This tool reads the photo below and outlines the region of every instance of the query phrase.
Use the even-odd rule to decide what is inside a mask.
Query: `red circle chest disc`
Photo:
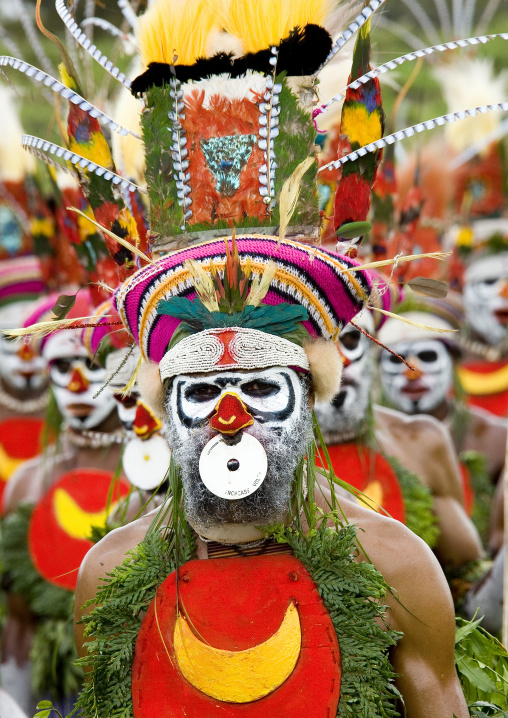
[[[328,446],[327,448],[336,476],[364,493],[372,502],[371,508],[380,512],[380,506],[393,518],[405,524],[405,508],[403,494],[395,471],[386,459],[378,452],[371,452],[367,447],[353,443]],[[325,467],[326,463],[323,452],[319,449],[319,454]]]
[[[132,697],[135,718],[152,718],[165,715],[175,718],[276,718],[328,718],[336,715],[340,692],[341,669],[339,645],[330,616],[312,580],[302,563],[290,554],[242,558],[196,560],[188,562],[180,568],[178,586],[178,616],[176,577],[175,571],[161,584],[146,614],[137,638],[132,669]]]
[[[29,530],[29,552],[34,565],[41,576],[51,583],[72,591],[76,588],[78,570],[83,559],[93,543],[88,539],[92,526],[103,526],[108,512],[112,510],[120,498],[128,494],[130,486],[123,480],[117,480],[112,491],[110,486],[114,476],[111,472],[92,469],[77,469],[64,474],[49,490],[35,508],[31,518]],[[108,507],[108,497],[111,490],[111,499]]]
[[[42,452],[42,436],[44,425],[43,420],[30,417],[20,417],[5,420],[0,423],[0,506],[2,506],[2,498],[7,483],[15,471],[23,462],[34,458]]]

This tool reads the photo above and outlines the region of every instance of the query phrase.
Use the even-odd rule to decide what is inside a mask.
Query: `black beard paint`
[[[287,515],[296,468],[304,456],[312,439],[312,423],[310,410],[305,408],[291,425],[289,432],[284,426],[272,427],[256,422],[247,432],[259,440],[267,454],[268,466],[266,478],[256,492],[242,499],[230,500],[217,497],[204,486],[199,474],[199,461],[202,450],[215,433],[208,425],[193,429],[187,438],[183,439],[167,405],[166,437],[171,449],[174,461],[180,468],[185,497],[185,511],[190,524],[200,533],[220,527],[225,523],[246,524],[261,526],[283,521]],[[308,407],[308,392],[302,381],[303,398],[302,405]]]

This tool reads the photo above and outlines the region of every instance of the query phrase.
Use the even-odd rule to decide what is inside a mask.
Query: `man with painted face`
[[[425,414],[435,417],[449,429],[454,442],[456,453],[470,452],[463,455],[466,469],[470,465],[474,469],[471,451],[483,456],[485,464],[483,483],[488,482],[482,489],[477,476],[472,489],[477,485],[478,512],[483,500],[482,494],[497,483],[504,465],[506,438],[506,423],[480,407],[470,406],[466,408],[459,397],[453,397],[454,387],[458,386],[455,376],[456,366],[461,354],[456,332],[462,325],[461,300],[451,293],[445,300],[412,298],[410,308],[400,310],[401,316],[430,328],[428,330],[390,318],[381,329],[379,337],[382,343],[396,354],[382,351],[380,358],[380,371],[382,388],[388,402],[398,410],[410,415]],[[488,520],[488,514],[482,518],[477,512],[478,521],[485,524]],[[491,540],[489,547],[494,554],[498,548]],[[398,357],[402,357],[412,368],[407,367]],[[468,504],[472,505],[474,498],[471,494]],[[466,484],[466,488],[470,494],[472,490]]]
[[[499,220],[503,225],[503,232],[478,247],[469,259],[469,263],[464,274],[463,296],[466,324],[463,329],[460,343],[465,352],[459,368],[459,376],[465,392],[468,396],[468,403],[486,410],[504,418],[508,415],[508,388],[507,371],[508,337],[508,253],[505,249],[505,241],[498,238],[505,237],[508,230],[506,220]],[[497,251],[502,240],[503,251]]]
[[[481,557],[482,551],[478,533],[465,513],[459,470],[449,435],[437,421],[428,417],[408,417],[397,411],[371,404],[374,356],[374,343],[359,330],[358,326],[372,335],[375,331],[371,312],[365,312],[341,332],[338,344],[344,363],[343,375],[340,391],[329,404],[317,403],[316,414],[336,475],[351,483],[389,512],[391,516],[405,522],[433,546],[442,565],[461,566]],[[432,497],[431,501],[415,492],[414,479],[427,487]],[[437,518],[438,536],[425,516],[425,506]]]
[[[328,567],[340,562],[337,540],[346,530],[331,510],[337,498],[333,487],[315,484],[311,409],[315,394],[322,399],[335,395],[342,362],[333,342],[324,341],[326,323],[342,326],[361,306],[369,294],[367,273],[356,272],[353,285],[340,270],[355,263],[346,258],[272,237],[245,237],[232,244],[217,240],[175,253],[140,271],[117,292],[116,301],[120,316],[139,344],[146,363],[138,379],[141,392],[163,418],[172,454],[170,473],[172,500],[154,513],[106,536],[86,557],[80,569],[76,600],[76,637],[79,653],[87,654],[82,641],[91,641],[90,678],[78,704],[85,716],[92,715],[94,696],[100,696],[99,714],[110,705],[102,686],[117,684],[136,718],[177,710],[190,715],[336,715],[338,703],[362,697],[359,717],[377,714],[388,699],[389,666],[386,651],[394,629],[405,632],[390,658],[410,718],[436,715],[465,717],[467,712],[453,664],[454,623],[451,599],[439,566],[425,544],[401,524],[341,499],[341,509],[362,531],[362,546],[398,596],[383,599],[389,606],[383,631],[376,629],[372,613],[366,640],[376,657],[371,663],[352,636],[363,622],[347,588],[339,600],[351,608],[347,624],[330,623],[330,609],[344,584],[328,591],[318,544],[325,543]],[[115,570],[119,616],[129,600],[122,587],[149,568],[159,579],[136,598],[145,618],[124,624],[125,645],[115,647],[107,636],[118,634],[115,617],[80,605],[92,598],[99,605],[108,600],[101,590],[101,578]],[[353,586],[366,558],[360,551],[353,561],[350,545],[344,549]],[[115,650],[126,650],[133,667],[121,676],[106,667],[115,664]],[[368,661],[369,696],[353,674],[364,660]],[[249,278],[253,256],[264,278]],[[312,285],[313,318],[304,306]],[[94,640],[100,640],[101,667],[95,659]],[[321,604],[314,583],[329,596]],[[206,270],[212,262],[221,273],[210,276]],[[342,677],[338,677],[338,655],[342,655]],[[318,519],[318,509],[325,511],[327,522]],[[271,660],[276,653],[281,659],[275,668]],[[130,550],[129,561],[119,566]]]

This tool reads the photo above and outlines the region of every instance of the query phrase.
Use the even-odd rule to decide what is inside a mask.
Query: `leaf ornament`
[[[77,295],[67,295],[63,294],[58,297],[56,302],[52,309],[53,315],[54,313],[56,319],[59,320],[65,319],[67,315],[75,304]]]
[[[425,277],[417,277],[412,279],[407,283],[415,293],[430,297],[444,299],[448,293],[448,285],[444,282]]]

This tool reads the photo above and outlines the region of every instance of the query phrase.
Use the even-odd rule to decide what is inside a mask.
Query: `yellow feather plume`
[[[155,264],[152,259],[145,254],[134,245],[126,239],[115,234],[75,207],[66,207],[67,210],[74,212],[94,225],[98,229],[138,256],[149,264]],[[123,209],[120,214],[120,215],[126,218],[127,214],[123,213]],[[124,226],[127,220],[125,219]]]
[[[348,272],[347,273],[368,269],[372,269],[386,266],[390,266],[399,263],[403,263],[424,258],[433,258],[437,260],[442,261],[452,254],[451,252],[434,252],[430,253],[426,253],[411,255],[397,256],[393,258],[385,260],[376,261],[355,266],[344,269],[338,271],[338,273]]]
[[[248,297],[247,296],[246,305],[259,306],[266,295],[277,270],[277,264],[272,259],[266,266],[264,272],[257,279],[253,279]]]
[[[282,39],[288,36],[289,32],[297,26],[302,27],[310,23],[325,27],[327,19],[337,4],[336,0],[255,0],[221,0],[217,8],[218,17],[221,24],[226,31],[241,40],[245,52],[256,52],[274,45],[278,45]]]
[[[191,259],[186,261],[184,265],[191,275],[193,280],[194,286],[199,298],[208,311],[213,312],[219,311],[219,307],[215,288],[211,278],[208,274],[197,261]]]
[[[441,333],[455,333],[459,330],[453,329],[440,328],[433,326],[429,326],[415,321],[408,318],[388,311],[372,305],[369,305],[369,308],[375,311],[392,318],[403,322],[412,326],[432,332]]]
[[[133,373],[126,385],[122,388],[120,393],[125,397],[130,395],[134,389],[136,383],[137,377],[141,367],[143,360],[142,356],[140,356],[137,363]]]
[[[280,194],[279,207],[280,220],[279,235],[279,242],[285,238],[286,232],[291,218],[296,208],[300,191],[301,182],[305,173],[316,161],[314,156],[309,156],[297,166],[289,178],[285,181]]]
[[[89,323],[93,320],[97,320],[98,316],[86,316],[88,317],[70,318],[59,320],[50,320],[37,323],[25,328],[11,329],[0,330],[1,333],[11,338],[16,338],[28,336],[31,337],[43,337],[65,328],[81,328],[83,323]],[[101,319],[109,317],[112,315],[101,315]]]
[[[192,64],[200,57],[205,56],[206,41],[211,32],[219,29],[216,16],[216,3],[209,0],[152,0],[146,13],[139,18],[137,36],[142,61],[146,67],[150,62],[158,62],[170,64]],[[176,63],[174,59],[175,53],[177,57]]]

